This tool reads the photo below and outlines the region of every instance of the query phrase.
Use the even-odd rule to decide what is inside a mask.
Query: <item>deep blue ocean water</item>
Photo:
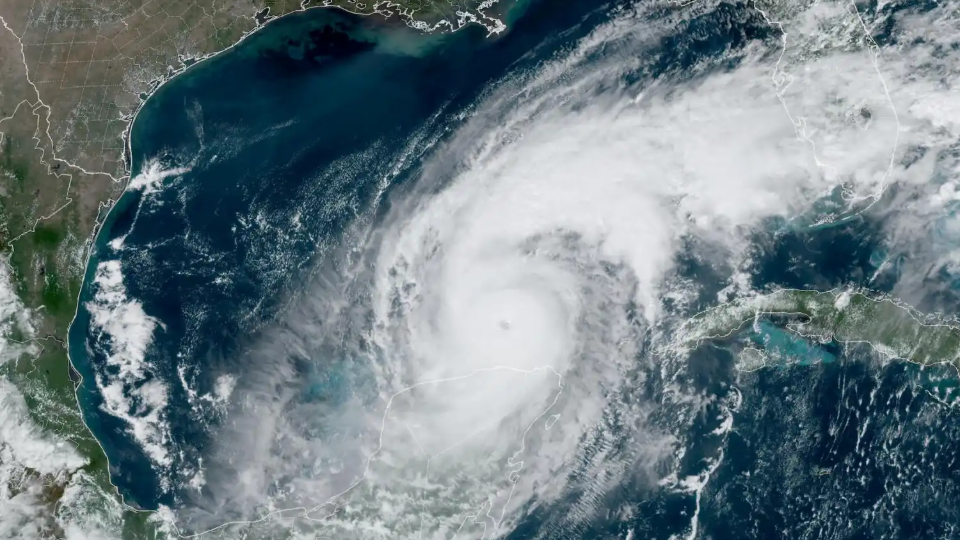
[[[517,12],[506,35],[489,37],[477,26],[451,35],[424,36],[394,23],[320,8],[276,20],[230,51],[195,66],[150,97],[132,128],[132,171],[141,174],[152,160],[191,171],[165,180],[158,192],[129,191],[115,204],[97,237],[70,339],[71,360],[85,379],[78,393],[84,417],[110,458],[112,478],[128,502],[145,508],[182,504],[185,478],[158,472],[124,422],[100,410],[104,400],[93,381],[106,362],[85,306],[93,297],[92,281],[99,263],[119,259],[126,291],[158,323],[148,355],[152,376],[169,383],[169,447],[176,450],[175,467],[187,471],[208,445],[209,424],[222,420],[215,408],[193,404],[180,379],[200,395],[215,391],[216,375],[254,368],[244,351],[261,326],[275,319],[301,284],[316,277],[317,261],[331,251],[351,249],[344,232],[359,219],[376,221],[389,206],[391,191],[403,189],[408,173],[394,173],[398,155],[413,159],[456,124],[456,117],[505,76],[519,76],[607,20],[618,3],[574,0],[557,2],[535,1]],[[889,533],[928,538],[947,532],[958,511],[949,504],[960,495],[960,454],[948,442],[960,439],[956,412],[946,411],[932,420],[933,394],[955,387],[949,374],[907,366],[871,364],[862,350],[851,354],[798,340],[770,326],[756,341],[772,342],[780,354],[803,356],[807,361],[736,378],[732,352],[721,345],[698,351],[691,359],[695,384],[707,395],[743,394],[734,432],[725,448],[711,435],[718,412],[715,404],[705,407],[683,466],[692,476],[722,450],[724,460],[703,495],[701,534],[716,538],[798,538],[821,526],[826,538],[879,538]],[[864,284],[877,267],[882,247],[878,224],[859,218],[834,228],[757,233],[753,286],[829,288]],[[722,4],[716,11],[691,19],[686,33],[665,38],[648,71],[630,75],[636,79],[680,71],[698,59],[770,35],[771,29],[740,4]],[[696,505],[693,495],[624,485],[603,496],[610,508],[632,507],[627,519],[608,517],[577,532],[582,538],[621,537],[633,530],[638,538],[665,538],[683,532]],[[318,375],[302,391],[305,399],[344,400],[349,375],[332,370]],[[562,504],[537,510],[512,536],[526,539],[569,509]],[[679,265],[692,281],[708,282],[716,277],[693,257]],[[724,284],[703,285],[705,299]],[[655,394],[655,389],[637,387],[637,395]]]
[[[280,293],[305,280],[319,251],[337,243],[344,227],[363,215],[385,179],[399,185],[404,178],[390,178],[390,158],[421,129],[435,125],[439,116],[462,109],[507,72],[523,70],[577,39],[606,18],[602,4],[575,1],[515,7],[511,16],[518,18],[506,35],[489,37],[479,25],[449,35],[422,35],[394,21],[355,16],[331,9],[314,9],[275,20],[231,50],[193,67],[151,95],[132,126],[132,171],[142,173],[149,160],[159,160],[166,167],[191,167],[190,172],[167,182],[158,194],[126,191],[109,214],[96,240],[70,341],[72,359],[85,381],[78,392],[86,419],[111,460],[113,479],[129,502],[147,508],[174,503],[174,490],[165,489],[142,450],[126,432],[126,423],[99,410],[103,399],[93,383],[94,367],[104,366],[104,354],[97,351],[86,305],[92,298],[90,283],[100,261],[120,259],[128,297],[139,299],[148,315],[162,322],[154,337],[148,360],[160,379],[176,382],[179,366],[203,366],[187,373],[200,394],[214,388],[209,373],[229,371],[248,337],[278,312]],[[179,384],[170,384],[170,411],[175,443],[186,451],[202,449],[205,426]],[[115,255],[109,243],[123,237],[125,250]]]

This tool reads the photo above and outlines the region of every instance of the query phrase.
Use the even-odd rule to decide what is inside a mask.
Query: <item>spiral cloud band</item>
[[[685,461],[685,434],[709,404],[682,359],[664,353],[672,323],[695,307],[697,290],[683,280],[677,261],[689,257],[723,275],[722,298],[748,286],[737,276],[749,262],[751,233],[771,222],[800,227],[845,219],[873,202],[894,182],[914,187],[929,179],[929,170],[908,169],[900,159],[915,140],[945,140],[957,124],[936,126],[922,104],[933,88],[920,77],[908,77],[902,61],[878,48],[855,4],[830,3],[748,11],[763,35],[700,57],[693,51],[669,51],[669,36],[691,29],[695,15],[717,7],[664,4],[624,10],[534,71],[515,73],[494,85],[443,135],[432,125],[395,161],[399,170],[418,162],[414,180],[398,187],[384,179],[382,195],[391,205],[368,213],[344,234],[344,244],[328,249],[311,280],[280,322],[257,335],[219,431],[205,460],[205,489],[180,516],[193,530],[255,527],[279,521],[339,538],[496,538],[512,530],[520,519],[565,498],[569,511],[548,529],[574,531],[603,507],[603,493],[624,482],[648,490],[665,489],[697,496],[686,532],[695,536],[700,491],[723,454],[715,451],[695,468]],[[709,419],[717,437],[726,436],[731,404]],[[688,66],[650,75],[668,55]],[[305,394],[304,387],[324,387],[323,398]]]

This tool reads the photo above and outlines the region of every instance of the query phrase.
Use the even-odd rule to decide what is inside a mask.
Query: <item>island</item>
[[[934,315],[925,315],[899,300],[866,290],[836,290],[823,292],[810,290],[782,289],[767,293],[744,297],[701,312],[685,321],[677,331],[671,345],[676,351],[689,351],[706,341],[732,337],[749,327],[762,332],[763,326],[775,321],[774,325],[803,338],[820,343],[834,342],[843,345],[867,345],[884,358],[902,360],[924,365],[948,364],[960,367],[960,324]],[[747,370],[762,365],[765,353],[756,347],[748,345],[741,354],[741,362]]]

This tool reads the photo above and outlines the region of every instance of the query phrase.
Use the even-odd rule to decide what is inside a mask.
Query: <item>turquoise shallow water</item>
[[[141,181],[153,165],[190,170],[160,180],[151,189],[127,191],[113,209],[97,237],[69,344],[72,360],[84,378],[79,395],[85,418],[110,458],[112,478],[128,502],[150,509],[165,505],[202,514],[205,494],[233,491],[242,479],[230,475],[228,464],[212,462],[210,449],[216,426],[243,425],[216,397],[251,374],[262,375],[275,367],[252,351],[267,324],[285,330],[283,315],[309,283],[337,281],[359,244],[353,225],[379,223],[398,197],[406,194],[429,154],[463,124],[480,98],[505,79],[522,81],[534,69],[630,5],[578,0],[529,3],[512,12],[509,32],[491,38],[477,26],[452,35],[424,36],[392,23],[320,9],[278,19],[231,51],[197,65],[162,88],[145,104],[132,129],[133,170]],[[795,364],[740,377],[727,350],[705,347],[690,358],[688,377],[701,408],[677,410],[665,407],[671,374],[654,370],[624,386],[622,403],[648,413],[666,433],[683,413],[693,420],[673,432],[685,453],[655,471],[692,479],[723,458],[701,499],[693,490],[646,483],[627,474],[598,488],[589,473],[573,469],[570,489],[551,506],[530,502],[513,538],[683,538],[698,508],[702,538],[804,538],[813,523],[827,522],[837,530],[856,522],[857,531],[843,538],[898,537],[937,537],[956,516],[957,412],[935,415],[912,367],[876,367],[858,357],[801,340],[771,325],[755,338],[768,352],[801,359]],[[875,271],[882,243],[878,226],[864,217],[831,227],[778,227],[756,233],[756,264],[750,278],[756,289],[776,286],[829,288],[866,281]],[[725,4],[692,17],[650,50],[636,51],[637,66],[589,90],[601,98],[656,79],[684,78],[689,65],[718,56],[716,71],[735,68],[734,52],[751,41],[777,38],[746,6]],[[340,347],[312,344],[290,353],[296,373],[256,392],[335,409],[352,399],[372,403],[376,392],[369,375],[353,361],[369,344],[361,341]],[[608,456],[621,457],[647,441],[615,413],[596,435],[604,444],[584,450],[602,469]],[[702,285],[706,303],[725,285],[694,245],[678,257],[678,275]],[[902,493],[930,502],[931,509],[883,507],[874,518],[865,511]],[[743,398],[728,443],[717,435],[725,402]],[[555,526],[584,508],[585,501],[601,509],[593,520],[568,529]],[[307,426],[318,439],[339,434],[321,420]],[[598,62],[623,52],[615,42],[595,55]],[[624,460],[615,463],[627,471],[652,466]],[[248,515],[216,515],[204,525]],[[892,444],[904,447],[912,458],[888,451]],[[446,172],[455,171],[461,156],[451,156]],[[363,291],[343,295],[363,305]],[[938,378],[926,388],[953,388]],[[666,7],[654,15],[668,18],[673,12]],[[828,478],[809,473],[830,469]]]
[[[820,346],[816,345],[796,334],[774,326],[766,322],[761,322],[757,331],[750,337],[756,345],[763,347],[767,354],[774,358],[773,362],[782,364],[797,363],[804,365],[810,365],[818,363],[827,363],[836,361],[835,356],[825,350]]]
[[[495,80],[539,61],[533,50],[546,56],[604,19],[602,14],[582,19],[597,6],[572,1],[559,11],[524,3],[510,12],[514,22],[506,35],[488,37],[478,25],[453,34],[423,35],[392,21],[352,16],[336,10],[316,9],[275,20],[232,50],[197,65],[164,86],[142,107],[132,131],[133,171],[142,178],[151,166],[188,168],[189,172],[160,181],[157,191],[128,190],[115,205],[97,237],[70,342],[73,362],[86,379],[79,392],[87,421],[110,457],[114,480],[131,503],[153,509],[159,504],[177,505],[180,488],[202,456],[209,425],[222,419],[213,409],[190,399],[216,391],[216,374],[243,372],[246,360],[240,352],[261,325],[274,319],[289,294],[316,268],[314,263],[326,250],[335,248],[343,231],[358,219],[378,219],[373,200],[406,180],[390,170],[397,154],[412,153],[437,137],[426,133],[439,130]],[[114,261],[122,271],[123,298],[140,306],[153,328],[139,377],[124,388],[130,398],[121,406],[133,421],[105,413],[103,392],[94,381],[122,379],[124,349],[90,322],[98,269]],[[335,401],[365,384],[335,372],[323,372],[302,391],[306,400],[318,396]],[[139,439],[130,432],[135,423],[150,431],[146,386],[155,380],[166,387],[165,427]],[[167,464],[159,467],[145,446],[167,447]],[[537,17],[521,16],[531,9]]]

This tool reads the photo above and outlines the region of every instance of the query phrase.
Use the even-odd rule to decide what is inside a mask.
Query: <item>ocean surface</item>
[[[456,115],[510,70],[518,73],[580,37],[608,17],[600,3],[580,2],[518,4],[510,16],[518,18],[505,35],[490,36],[478,25],[448,35],[425,35],[381,18],[355,16],[333,9],[314,9],[276,19],[232,49],[190,68],[153,94],[135,119],[131,138],[134,178],[150,179],[149,167],[190,170],[146,189],[129,189],[115,204],[97,236],[70,341],[71,358],[84,379],[79,395],[85,418],[111,460],[113,480],[129,503],[154,510],[158,504],[175,504],[176,492],[143,447],[173,447],[195,456],[202,452],[208,422],[218,417],[201,402],[192,403],[181,377],[197,395],[216,393],[216,374],[239,369],[245,360],[238,357],[248,338],[281,310],[285,293],[304,281],[321,252],[336,248],[346,227],[359,219],[377,219],[367,211],[386,186],[401,186],[405,177],[397,178],[390,158],[426,128],[434,128],[445,115]],[[118,328],[131,335],[144,330],[142,317],[162,322],[152,336],[147,368],[121,356],[136,355],[137,342],[113,353],[98,350],[90,310],[98,267],[108,259],[121,263],[124,299],[135,299],[139,310]],[[113,373],[145,370],[130,379],[136,389],[151,381],[166,381],[168,429],[151,427],[149,398],[119,397],[116,404],[130,420],[104,413],[103,390],[96,383],[95,369],[110,364]],[[146,434],[138,440],[129,433],[131,424]],[[120,299],[112,307],[124,309]]]
[[[83,416],[110,459],[112,479],[128,504],[147,509],[174,508],[185,531],[196,532],[292,507],[306,519],[328,513],[307,490],[332,477],[318,492],[342,494],[375,461],[361,450],[386,433],[387,411],[376,417],[386,398],[432,419],[402,392],[386,393],[383,380],[420,381],[377,340],[381,331],[397,349],[447,322],[441,316],[422,324],[408,306],[431,296],[417,284],[446,285],[430,264],[468,252],[488,228],[509,237],[516,199],[491,197],[495,209],[463,238],[394,217],[406,211],[454,227],[475,217],[467,211],[428,204],[482,158],[452,143],[472,136],[470,120],[488,100],[509,107],[533,102],[539,115],[562,109],[573,124],[592,105],[674,81],[692,86],[736,69],[749,43],[773,44],[763,60],[776,59],[778,32],[746,4],[722,4],[687,14],[667,5],[644,15],[672,29],[658,34],[644,25],[586,54],[601,68],[580,80],[549,63],[577,55],[579,42],[633,9],[628,2],[534,0],[511,11],[508,31],[489,37],[478,25],[447,35],[421,35],[396,22],[317,8],[275,20],[230,50],[190,68],[150,96],[132,127],[132,180],[97,234],[69,341],[71,360],[84,379],[78,393]],[[523,265],[492,248],[457,270],[468,277],[480,265],[483,278],[522,276],[484,300],[513,310],[484,333],[486,319],[474,321],[481,338],[468,343],[479,351],[512,332],[500,354],[563,343],[567,332],[539,342],[522,334],[555,323],[541,289],[582,287],[583,323],[572,328],[585,364],[569,367],[560,386],[528,382],[544,373],[542,365],[513,367],[547,407],[517,399],[515,379],[495,380],[486,394],[467,387],[436,393],[444,398],[477,397],[480,406],[455,410],[470,422],[484,422],[483,410],[511,403],[521,445],[489,450],[509,473],[479,471],[455,490],[434,492],[436,513],[494,477],[516,482],[516,457],[545,458],[523,503],[492,501],[520,516],[509,537],[646,538],[847,538],[944,537],[958,521],[960,417],[937,401],[957,388],[951,371],[875,361],[868,352],[815,343],[771,325],[697,350],[679,367],[657,357],[635,297],[639,279],[590,235],[592,223],[617,220],[618,191],[609,208],[528,235],[517,218]],[[884,270],[883,215],[866,214],[836,226],[800,228],[773,221],[750,237],[753,260],[745,280],[752,289],[866,286],[889,293],[899,278],[896,268]],[[665,282],[686,284],[671,322],[711,304],[730,282],[730,268],[711,256],[722,247],[687,238]],[[357,491],[357,508],[410,504],[403,486],[419,484],[375,463],[386,493]],[[782,363],[750,374],[736,371],[737,340],[764,347]],[[588,209],[592,191],[615,166],[604,162],[593,168],[572,168]],[[544,136],[522,122],[504,146]],[[534,83],[541,78],[570,83],[558,99]],[[423,448],[411,422],[412,443],[394,433],[398,448]],[[620,141],[598,128],[587,136],[614,148]],[[657,156],[626,145],[631,165]],[[534,204],[551,198],[548,190],[517,192]],[[542,173],[537,167],[516,177],[519,187]],[[372,313],[383,288],[385,318]],[[644,216],[655,211],[639,205],[625,213]],[[656,34],[642,51],[628,47]],[[374,256],[394,246],[401,257]],[[545,252],[549,268],[537,267],[536,257]],[[453,297],[473,287],[457,281]],[[466,176],[483,186],[487,175]],[[241,499],[248,490],[264,500]],[[580,199],[565,209],[575,215]]]

